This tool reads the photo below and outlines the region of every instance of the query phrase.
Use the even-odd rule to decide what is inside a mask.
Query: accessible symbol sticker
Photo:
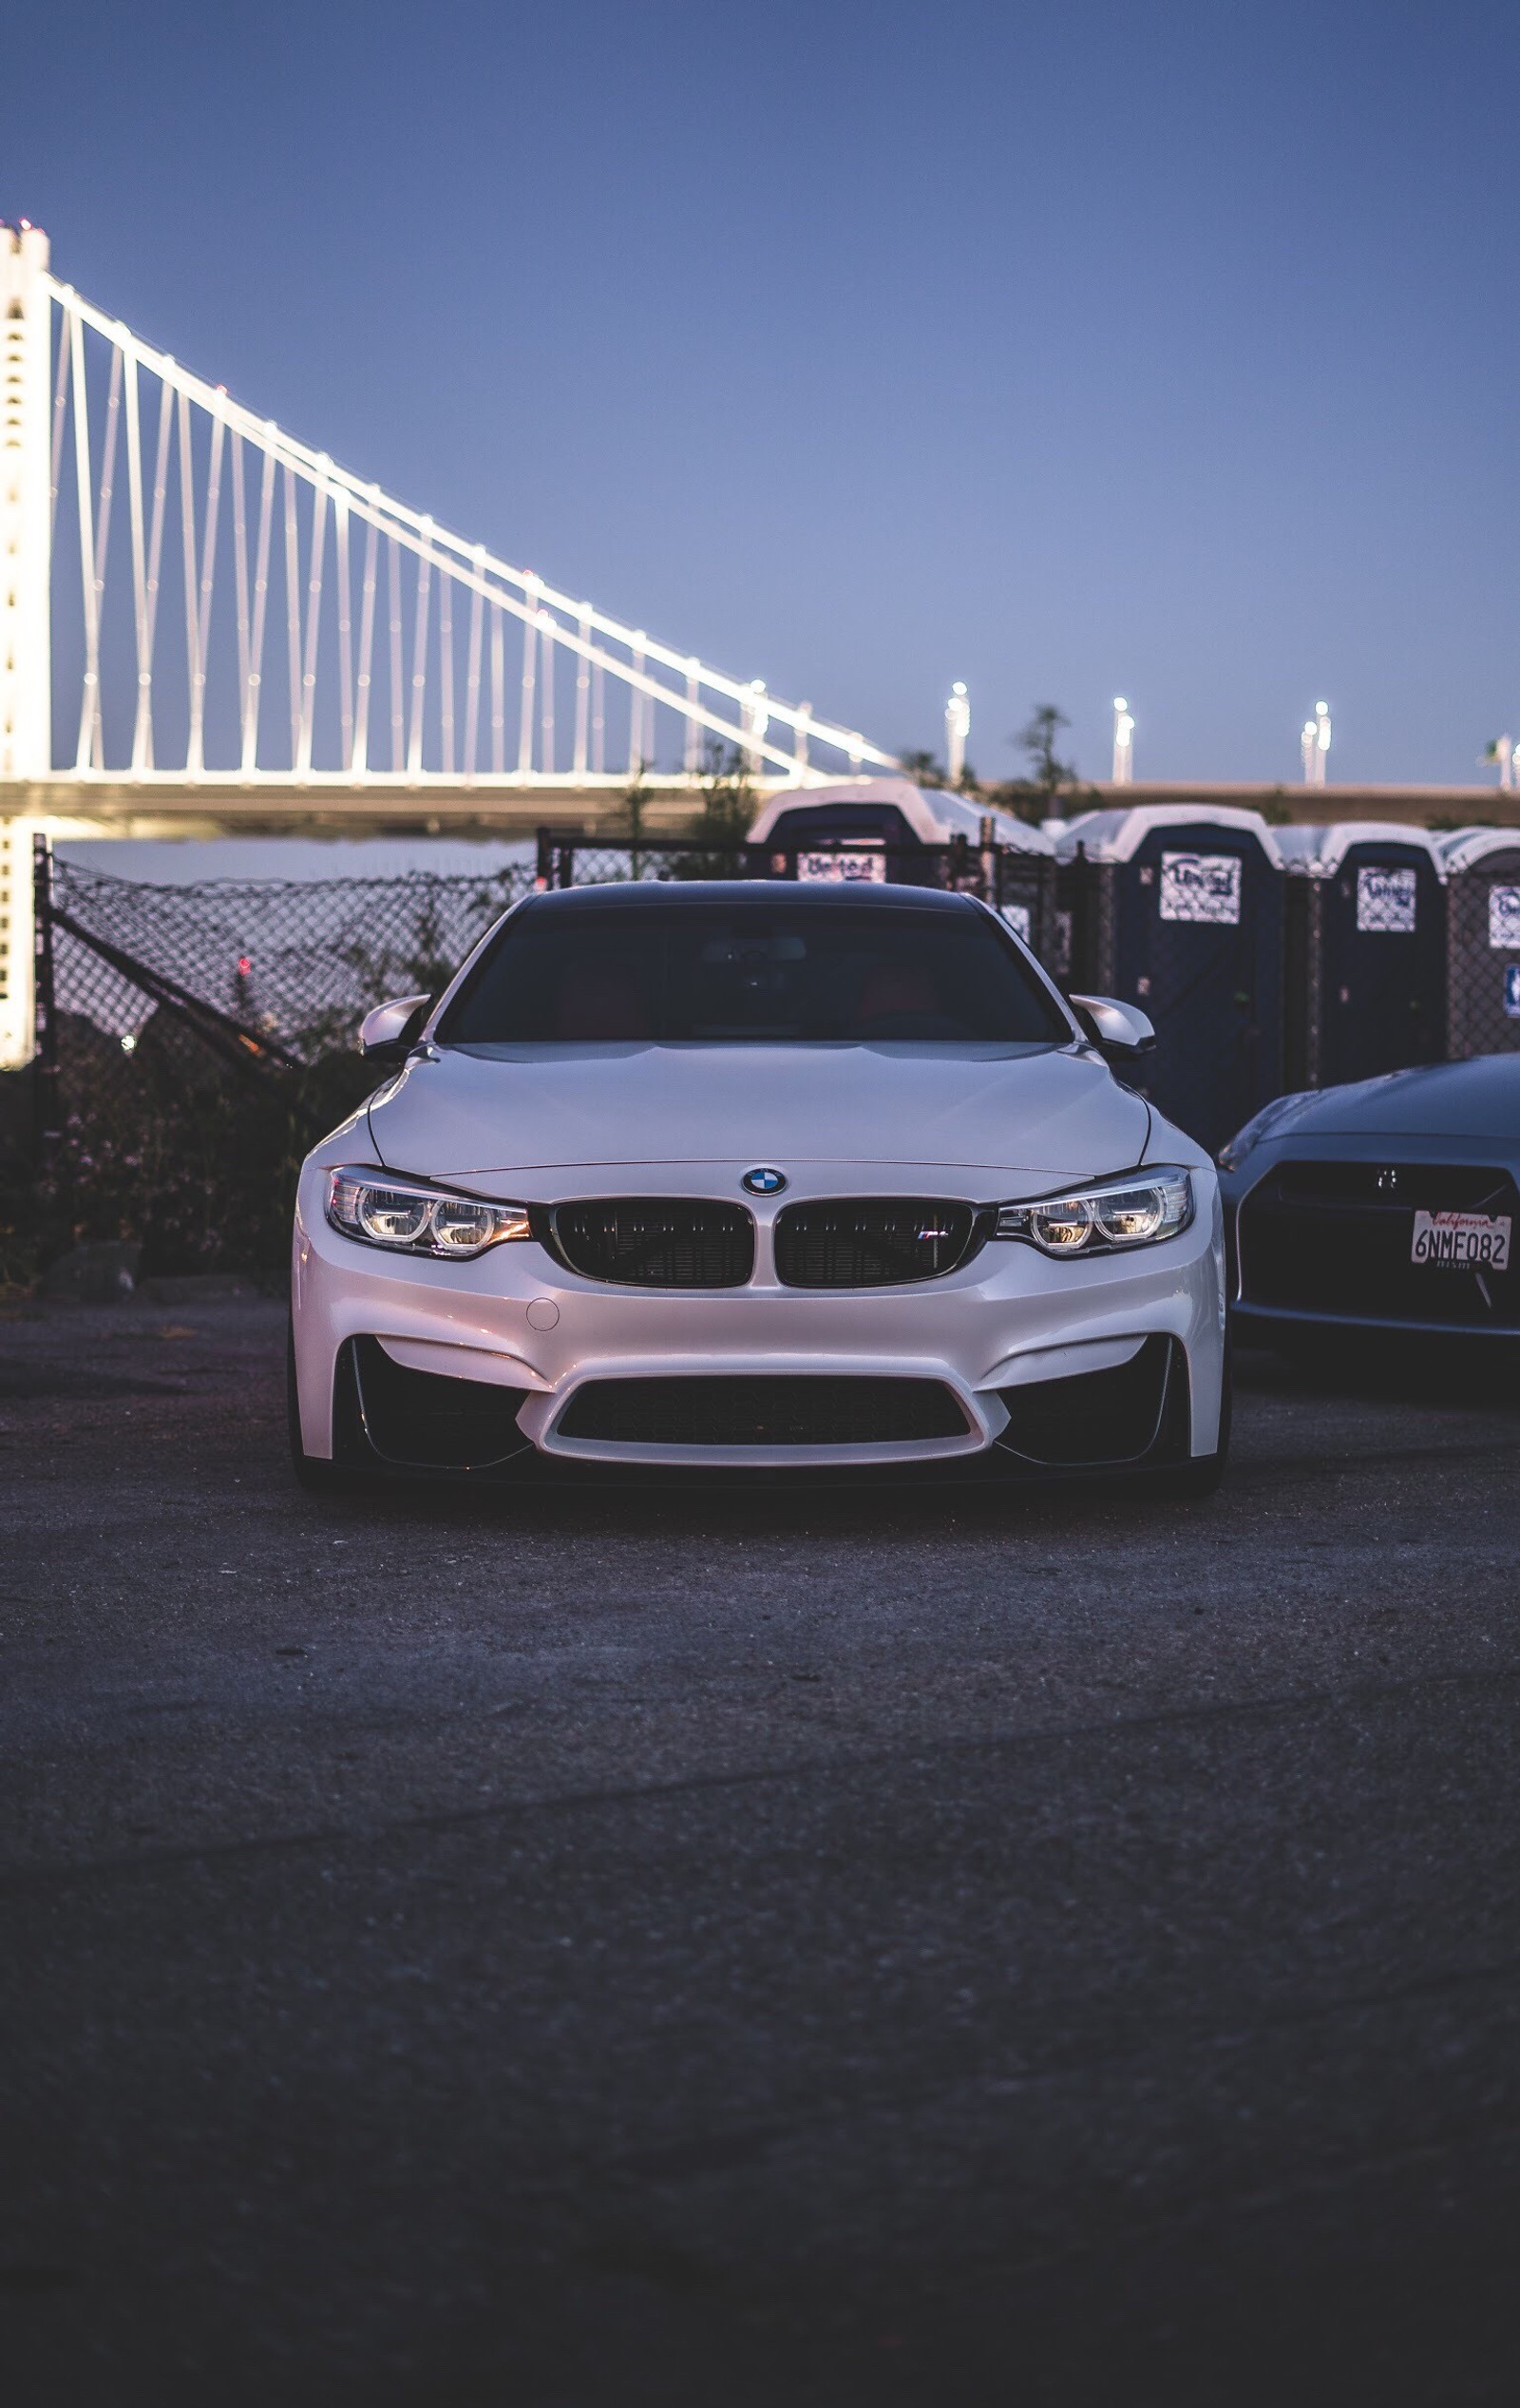
[[[1520,950],[1520,886],[1494,884],[1489,891],[1489,943],[1492,949]]]

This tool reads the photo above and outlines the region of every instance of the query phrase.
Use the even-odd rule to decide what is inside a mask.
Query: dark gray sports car
[[[1358,1329],[1443,1333],[1469,1338],[1520,1338],[1520,1272],[1511,1243],[1520,1210],[1520,1055],[1489,1055],[1279,1099],[1251,1119],[1219,1153],[1236,1322],[1241,1337],[1269,1343]]]

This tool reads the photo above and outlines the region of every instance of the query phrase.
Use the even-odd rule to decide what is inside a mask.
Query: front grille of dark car
[[[1520,1196],[1510,1176],[1501,1169],[1465,1164],[1364,1162],[1286,1161],[1270,1173],[1244,1199],[1238,1234],[1242,1305],[1452,1328],[1520,1327],[1520,1274],[1512,1246],[1510,1269],[1500,1273],[1428,1268],[1411,1262],[1415,1211],[1472,1211],[1520,1221]],[[1391,1189],[1384,1175],[1390,1169],[1396,1175]]]
[[[968,1420],[951,1389],[932,1380],[869,1376],[762,1374],[622,1379],[589,1382],[575,1394],[558,1426],[566,1439],[690,1448],[823,1447],[923,1442],[966,1436]]]
[[[754,1225],[751,1215],[739,1205],[704,1198],[594,1198],[557,1205],[546,1214],[550,1245],[568,1268],[584,1277],[616,1284],[666,1289],[723,1289],[746,1285],[754,1270]]]
[[[941,1276],[960,1267],[976,1251],[981,1236],[977,1210],[968,1203],[914,1197],[835,1198],[792,1205],[780,1212],[774,1229],[774,1256],[778,1280],[791,1287],[840,1289],[905,1284]]]

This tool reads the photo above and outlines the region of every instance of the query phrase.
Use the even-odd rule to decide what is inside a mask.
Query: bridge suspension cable
[[[39,280],[55,316],[48,496],[54,696],[77,674],[80,704],[54,726],[50,767],[74,778],[190,783],[213,775],[261,785],[475,784],[624,784],[644,771],[668,783],[700,775],[713,747],[733,751],[754,774],[807,783],[896,766],[864,737],[664,644],[446,528],[235,401],[44,271]]]

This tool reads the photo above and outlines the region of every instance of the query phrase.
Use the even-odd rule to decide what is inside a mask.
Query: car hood
[[[1150,1126],[1149,1109],[1092,1055],[985,1045],[712,1046],[633,1044],[443,1048],[434,1059],[416,1058],[370,1101],[370,1125],[380,1159],[392,1169],[439,1178],[573,1166],[684,1162],[797,1165],[809,1161],[960,1165],[1016,1171],[1052,1180],[1126,1169],[1142,1159]]]
[[[1515,1141],[1520,1137],[1520,1055],[1495,1055],[1390,1074],[1374,1080],[1327,1090],[1282,1126],[1281,1142],[1343,1136],[1447,1137]]]

